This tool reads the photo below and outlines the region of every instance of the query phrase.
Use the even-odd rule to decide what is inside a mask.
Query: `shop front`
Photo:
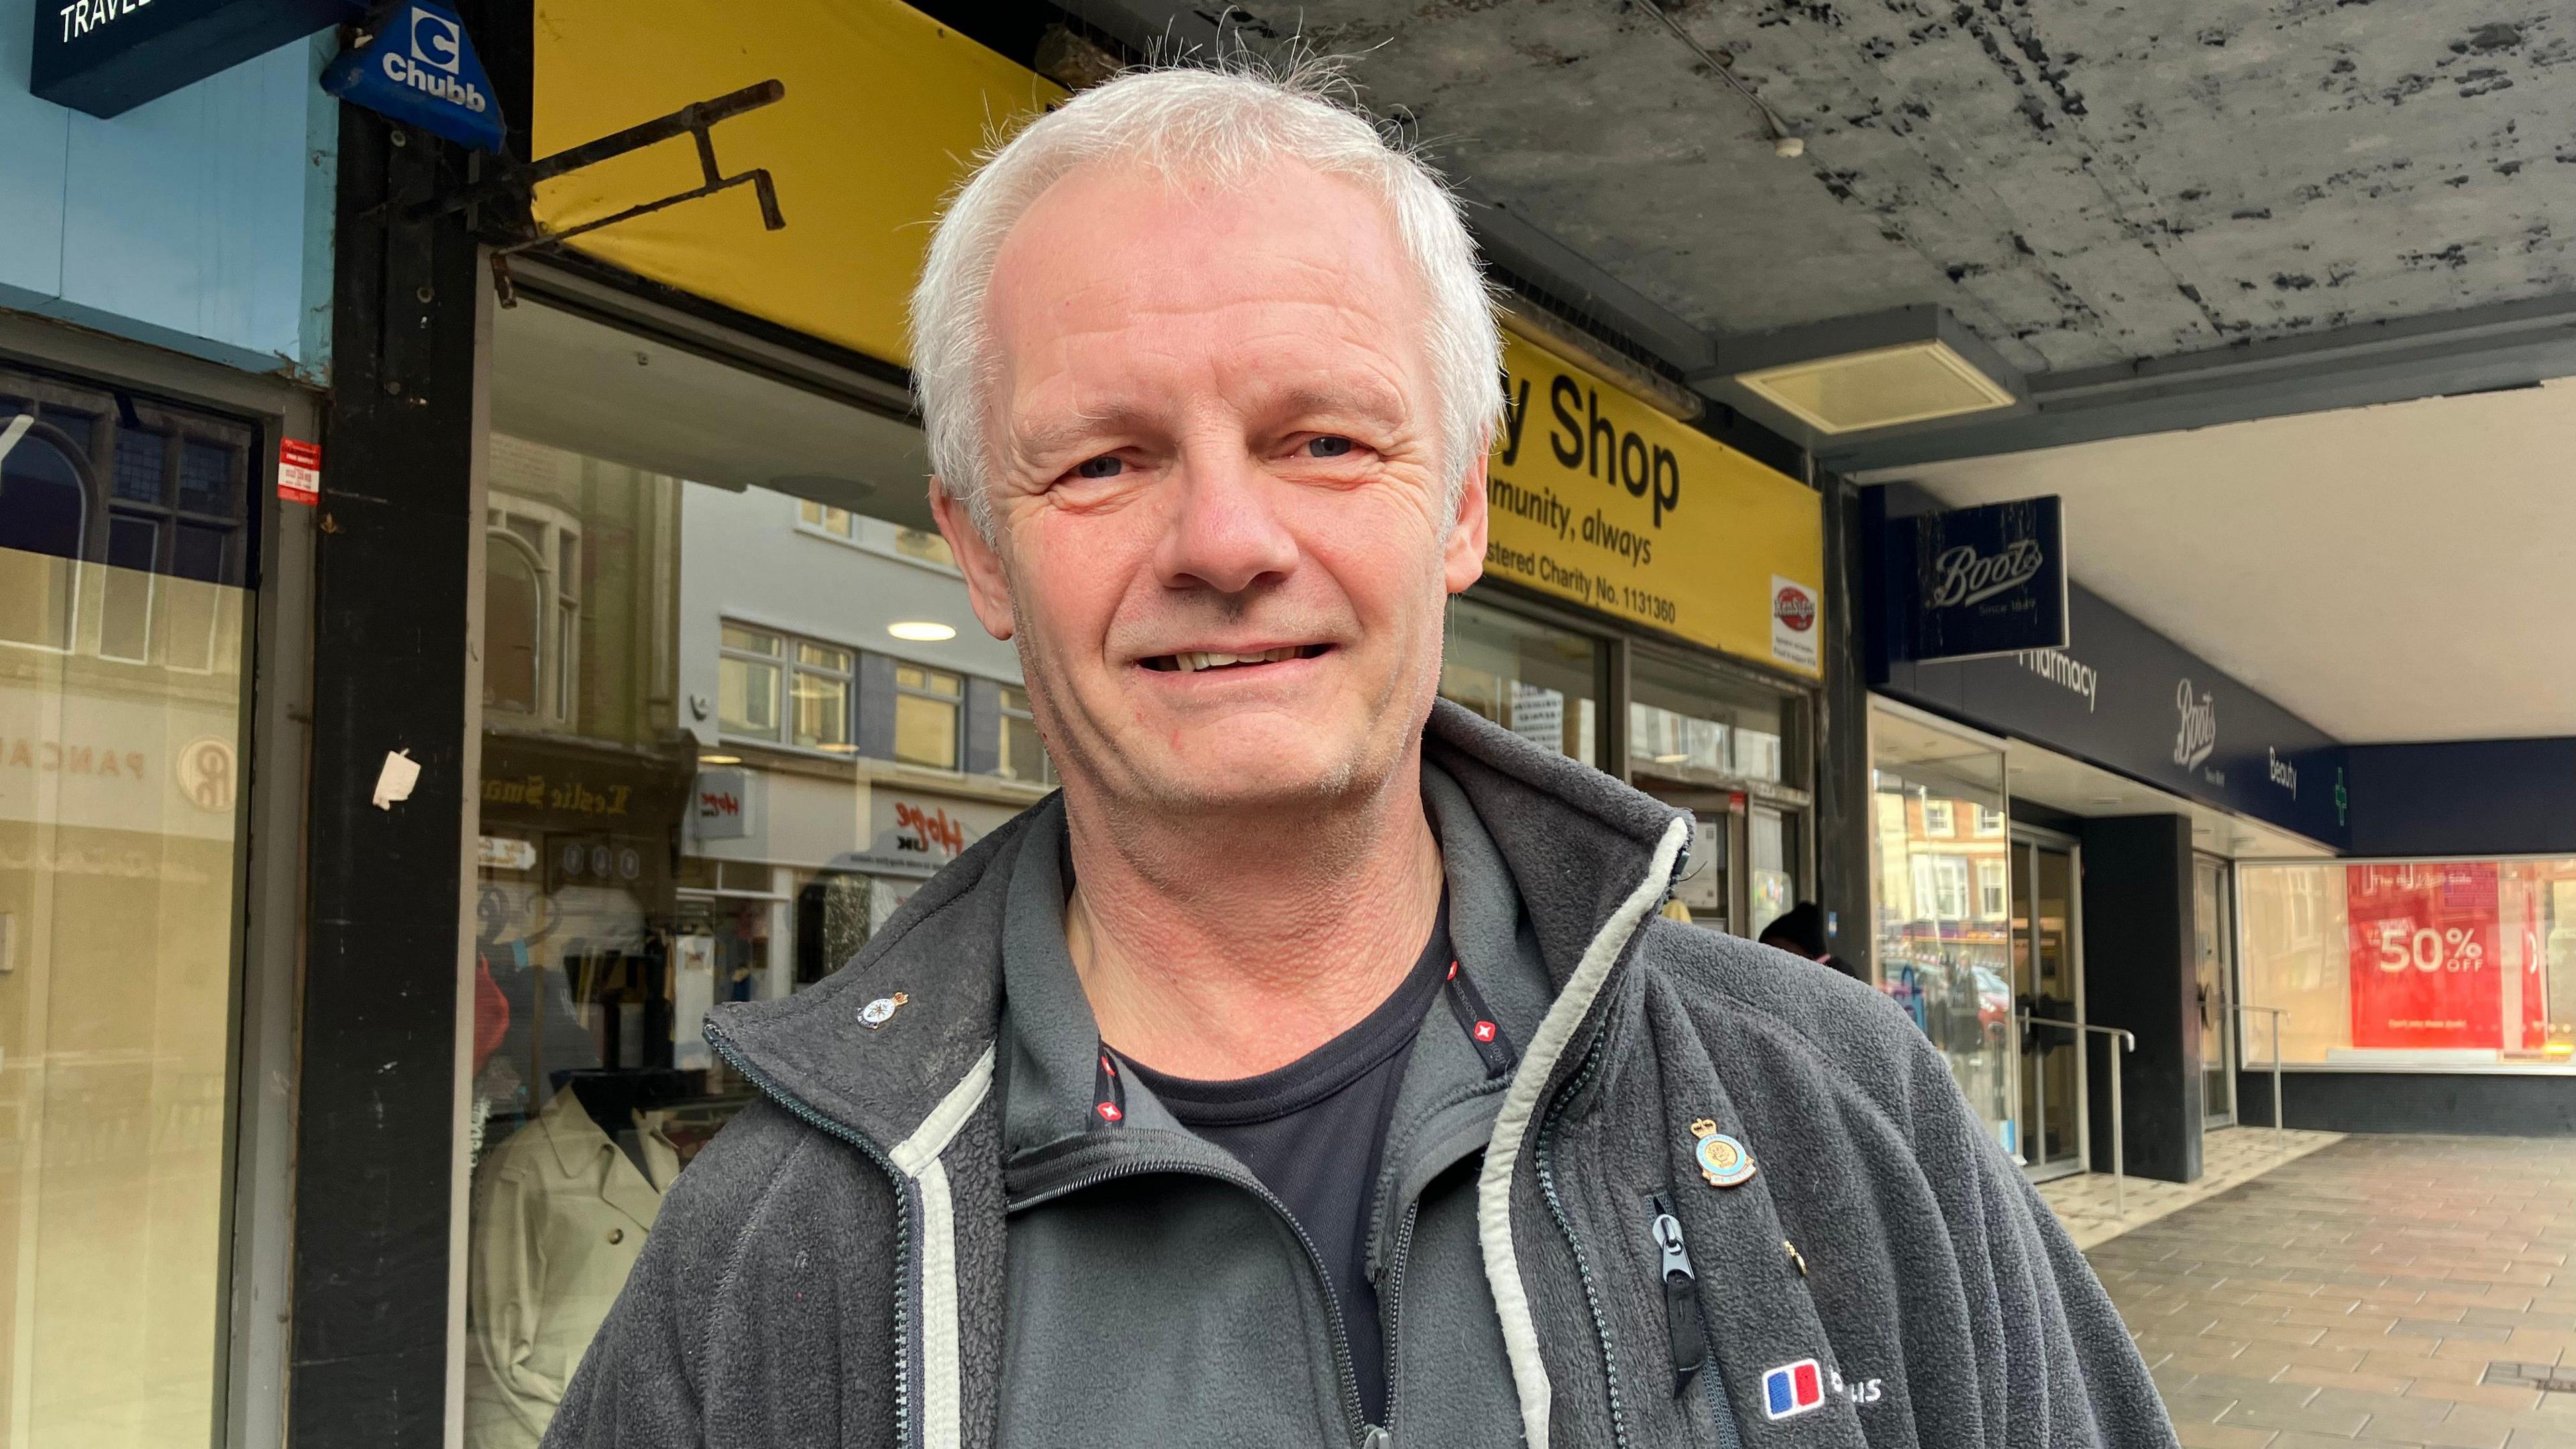
[[[1441,693],[1516,733],[1616,775],[1697,817],[1691,869],[1674,898],[1693,923],[1750,938],[1816,889],[1816,687],[1822,676],[1823,511],[1814,489],[1673,418],[1512,325],[1505,336],[1507,420],[1492,459],[1486,580],[1451,604]]]
[[[303,789],[312,512],[303,505],[327,359],[330,108],[306,103],[320,51],[298,41],[327,20],[244,29],[226,53],[163,54],[141,69],[123,63],[128,38],[182,16],[142,16],[119,28],[58,25],[55,7],[0,3],[10,76],[0,93],[0,594],[0,1445],[114,1446],[277,1439],[283,1334],[274,1309],[285,1284]]]
[[[2036,1179],[2108,1166],[2110,1073],[2122,1072],[2128,1172],[2187,1181],[2198,1175],[2202,1134],[2240,1119],[2238,1077],[2245,1063],[2271,1064],[2274,1018],[2239,989],[2236,921],[2241,861],[2334,857],[2350,845],[2343,748],[2261,695],[2077,584],[2065,588],[2065,645],[1929,662],[1897,658],[1877,620],[1871,633],[1875,977],[1940,1048],[1999,1143]],[[1929,509],[1931,501],[1893,487],[1870,498],[1871,509]],[[1880,579],[1878,598],[1901,595],[1904,581]]]

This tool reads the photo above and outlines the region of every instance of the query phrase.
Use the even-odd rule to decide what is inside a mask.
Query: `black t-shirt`
[[[1338,1300],[1364,1413],[1371,1423],[1383,1423],[1386,1394],[1384,1348],[1376,1295],[1366,1273],[1367,1239],[1374,1185],[1405,1067],[1426,1013],[1439,994],[1451,959],[1445,898],[1433,932],[1413,970],[1390,996],[1363,1021],[1294,1062],[1253,1078],[1214,1082],[1171,1077],[1130,1061],[1125,1065],[1183,1124],[1238,1158],[1285,1206],[1315,1245]]]

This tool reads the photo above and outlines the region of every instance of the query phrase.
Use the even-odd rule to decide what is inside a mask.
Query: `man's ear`
[[[938,527],[967,582],[970,605],[982,625],[995,639],[1010,640],[1016,630],[1009,581],[996,547],[975,526],[968,508],[934,476],[929,480],[929,499]]]
[[[1488,477],[1489,453],[1481,449],[1460,488],[1457,510],[1444,547],[1444,578],[1449,594],[1462,593],[1481,576],[1488,538]]]

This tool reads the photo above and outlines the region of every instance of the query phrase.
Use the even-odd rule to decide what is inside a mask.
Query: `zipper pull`
[[[1707,1349],[1696,1280],[1678,1219],[1667,1210],[1660,1196],[1649,1199],[1656,1212],[1651,1225],[1651,1235],[1661,1255],[1661,1270],[1676,1398],[1684,1392],[1691,1380],[1707,1363]]]

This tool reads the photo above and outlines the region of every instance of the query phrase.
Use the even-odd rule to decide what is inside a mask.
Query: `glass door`
[[[2081,975],[2077,853],[2073,845],[2026,835],[2015,838],[2012,849],[2013,997],[2021,1026],[2017,1140],[2026,1171],[2033,1180],[2042,1180],[2085,1170],[2088,1125]]]
[[[2228,1126],[2236,1120],[2233,1063],[2236,1032],[2232,962],[2233,931],[2228,863],[2214,858],[2197,857],[2194,866],[2195,966],[2200,1056],[2203,1083],[2205,1123],[2209,1126]]]

